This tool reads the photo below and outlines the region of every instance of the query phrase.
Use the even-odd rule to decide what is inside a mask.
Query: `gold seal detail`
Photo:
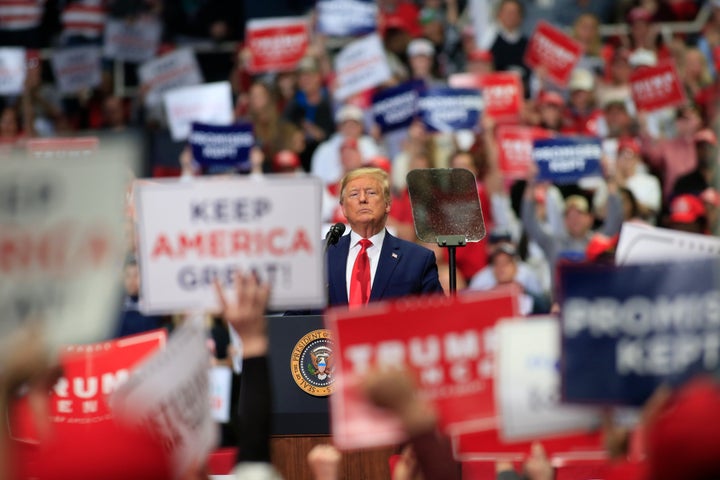
[[[311,395],[321,397],[328,396],[332,391],[334,380],[333,347],[330,331],[326,329],[318,329],[308,333],[299,340],[292,351],[290,366],[293,378],[299,387],[305,392]]]

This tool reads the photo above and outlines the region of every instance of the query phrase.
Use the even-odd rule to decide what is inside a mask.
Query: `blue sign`
[[[373,0],[319,0],[317,4],[318,24],[318,31],[329,36],[350,36],[355,37],[365,35],[376,31],[377,25],[377,6]]]
[[[431,88],[424,92],[421,92],[418,101],[418,109],[420,117],[428,129],[435,132],[452,132],[464,129],[475,130],[480,120],[484,105],[480,90],[468,89],[440,88]]]
[[[220,126],[197,123],[193,123],[191,132],[188,140],[192,149],[194,160],[201,165],[204,173],[212,174],[245,171],[249,171],[251,167],[250,162],[250,150],[255,144],[252,125],[248,124],[238,124],[226,126]]]
[[[374,119],[383,133],[389,132],[409,127],[413,120],[417,111],[417,100],[420,92],[424,87],[424,82],[417,80],[404,83],[400,85],[382,90],[372,96],[372,111]]]
[[[562,342],[561,376],[563,400],[572,403],[642,405],[663,381],[676,386],[698,372],[718,370],[720,363],[720,262],[708,260],[673,263],[625,266],[621,267],[579,266],[561,266],[559,270]]]
[[[602,176],[603,172],[601,167],[602,147],[600,139],[592,137],[557,137],[546,139],[538,139],[533,142],[533,158],[538,167],[538,180],[544,180],[559,184],[573,184],[578,182],[581,178],[593,176]]]

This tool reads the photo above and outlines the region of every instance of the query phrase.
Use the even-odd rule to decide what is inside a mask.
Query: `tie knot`
[[[368,250],[366,249],[373,245],[371,241],[368,239],[362,238],[359,242],[361,246],[361,252],[364,251]]]

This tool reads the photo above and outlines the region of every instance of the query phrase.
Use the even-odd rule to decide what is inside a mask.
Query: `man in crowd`
[[[438,270],[434,254],[426,248],[397,238],[388,233],[385,227],[391,203],[388,174],[379,168],[360,168],[347,174],[341,181],[340,204],[351,230],[350,234],[341,238],[338,243],[328,249],[329,305],[361,305],[369,302],[415,294],[443,292],[438,276]]]

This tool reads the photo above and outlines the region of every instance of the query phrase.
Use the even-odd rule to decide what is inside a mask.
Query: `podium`
[[[324,329],[323,317],[319,315],[296,315],[292,316],[268,316],[269,355],[273,396],[273,434],[271,442],[273,463],[284,478],[296,480],[312,480],[306,460],[307,453],[316,445],[333,443],[330,434],[329,409],[328,397],[314,396],[302,390],[293,377],[293,353],[301,339],[312,332]],[[340,478],[370,478],[380,480],[390,480],[388,458],[395,452],[393,447],[351,452],[344,452],[340,470]]]

